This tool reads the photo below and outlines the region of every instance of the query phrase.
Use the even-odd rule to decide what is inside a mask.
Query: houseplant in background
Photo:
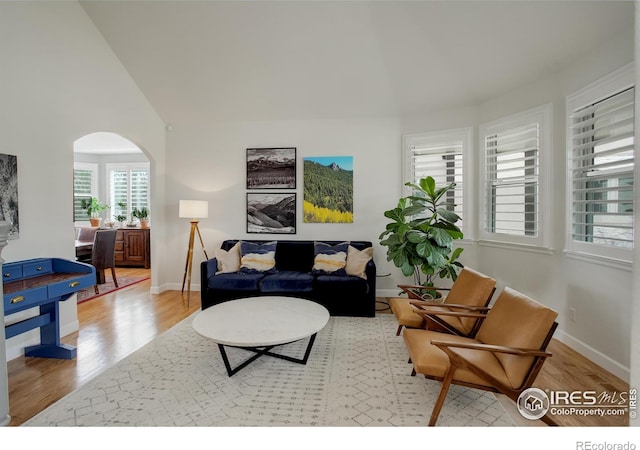
[[[132,216],[136,218],[140,221],[140,224],[141,228],[148,228],[149,224],[149,211],[147,207],[144,206],[139,209],[135,207],[132,212]]]
[[[114,219],[116,223],[116,227],[120,226],[124,224],[127,218],[126,213],[125,215],[127,206],[124,202],[118,202],[117,204],[118,210],[117,208],[117,212],[114,216]]]
[[[392,262],[408,277],[413,276],[415,286],[425,286],[424,293],[433,294],[426,288],[433,285],[436,277],[456,279],[459,268],[464,267],[458,260],[463,248],[453,249],[454,240],[463,238],[463,233],[455,223],[461,218],[447,207],[453,206],[445,201],[445,194],[456,186],[454,182],[443,187],[437,187],[434,179],[430,176],[419,180],[418,184],[406,183],[406,185],[414,189],[413,195],[400,198],[395,208],[384,212],[385,217],[392,220],[387,225],[385,231],[379,235],[380,244],[387,247],[387,260]]]
[[[81,207],[86,210],[88,216],[89,216],[92,227],[96,227],[100,226],[101,219],[99,216],[100,212],[104,210],[109,209],[109,205],[99,203],[98,199],[94,197],[89,198],[91,199],[83,199],[81,202]]]

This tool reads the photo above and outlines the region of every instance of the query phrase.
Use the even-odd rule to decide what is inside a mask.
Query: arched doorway
[[[142,219],[146,212],[150,218],[152,166],[146,153],[132,142],[118,134],[107,132],[96,132],[82,137],[74,142],[74,203],[73,220],[77,234],[91,226],[89,220],[92,213],[100,219],[100,228],[118,228],[115,253],[117,279],[120,286],[144,277],[151,278],[151,250],[150,227],[145,225]],[[96,211],[86,208],[93,198],[100,207]],[[113,283],[107,270],[107,282]]]

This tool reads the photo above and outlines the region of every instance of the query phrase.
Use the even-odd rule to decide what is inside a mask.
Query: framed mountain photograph
[[[296,193],[247,193],[247,233],[290,234],[296,234]]]
[[[247,167],[247,189],[295,189],[296,185],[296,147],[290,147],[288,148],[248,148],[246,157]]]

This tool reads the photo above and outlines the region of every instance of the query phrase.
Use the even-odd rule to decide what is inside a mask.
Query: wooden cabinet
[[[116,266],[130,266],[150,268],[150,228],[122,228],[117,231],[115,249],[115,260]]]

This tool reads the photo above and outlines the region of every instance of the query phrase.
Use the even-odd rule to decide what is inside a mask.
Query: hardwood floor
[[[168,291],[158,295],[149,294],[150,284],[148,280],[78,305],[79,331],[61,339],[65,343],[77,346],[77,358],[73,360],[63,360],[19,357],[8,362],[10,415],[12,426],[21,424],[39,412],[130,354],[200,308],[199,292],[192,292],[188,309],[179,291]],[[141,269],[117,268],[117,276],[137,276],[148,274],[149,270]]]
[[[76,360],[62,360],[20,357],[8,362],[11,426],[18,426],[42,410],[127,356],[199,309],[200,301],[198,293],[192,293],[188,309],[179,291],[168,291],[158,295],[149,294],[150,282],[148,280],[78,305],[79,331],[63,338],[63,342],[79,347]],[[558,390],[589,390],[613,392],[629,391],[628,384],[599,367],[558,341],[553,339],[550,349],[554,356],[547,361],[534,385],[543,389]],[[559,426],[628,426],[628,417],[599,417],[564,416],[556,418]],[[519,426],[539,426],[539,421],[529,421],[521,417],[510,400],[498,397]],[[117,268],[117,275],[139,276],[144,269]]]

